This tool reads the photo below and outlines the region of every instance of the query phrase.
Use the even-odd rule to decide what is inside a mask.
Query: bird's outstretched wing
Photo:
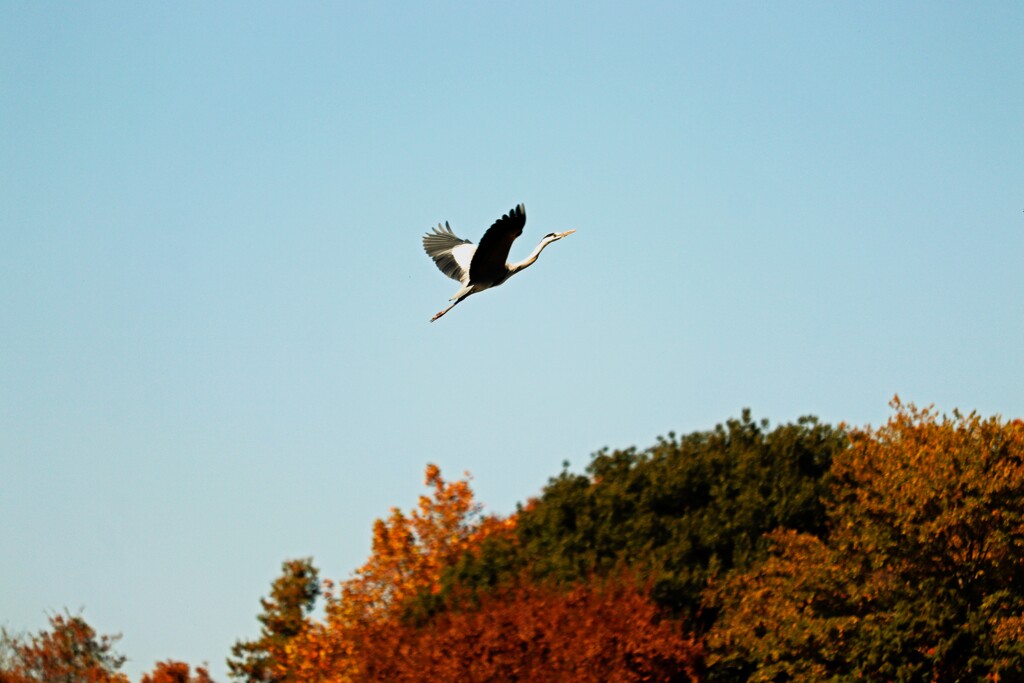
[[[439,269],[446,275],[451,278],[464,283],[468,280],[470,265],[477,247],[469,241],[458,237],[454,234],[446,221],[443,229],[440,224],[430,232],[423,237],[423,247],[427,254],[432,258]]]
[[[522,233],[526,219],[525,206],[520,204],[496,221],[484,234],[473,256],[469,270],[470,282],[487,283],[503,280],[506,273],[506,263],[512,244]]]

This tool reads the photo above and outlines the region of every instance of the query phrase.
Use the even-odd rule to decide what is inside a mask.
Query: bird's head
[[[563,232],[555,232],[547,234],[543,239],[545,241],[549,243],[559,240],[577,231],[574,229]]]

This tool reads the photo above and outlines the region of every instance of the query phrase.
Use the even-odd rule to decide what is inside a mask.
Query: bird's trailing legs
[[[448,307],[434,315],[431,319],[431,322],[433,322],[442,316],[467,297],[472,294],[484,288],[469,284],[465,284],[456,294],[452,296],[450,300],[452,302]]]
[[[434,322],[445,314],[458,304],[463,299],[456,299],[453,303],[441,311],[437,313],[431,318],[430,322]]]

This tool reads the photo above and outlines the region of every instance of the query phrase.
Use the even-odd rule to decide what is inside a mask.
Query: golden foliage
[[[773,533],[774,552],[767,562],[714,584],[707,593],[708,599],[724,609],[709,637],[710,663],[722,669],[734,668],[752,680],[821,680],[839,675],[873,679],[946,680],[951,676],[990,677],[1009,670],[1024,674],[1022,627],[1024,613],[1024,423],[969,415],[940,416],[932,409],[905,405],[895,398],[893,417],[883,427],[850,430],[850,448],[835,457],[832,470],[834,492],[828,509],[829,533],[823,538],[783,531]]]

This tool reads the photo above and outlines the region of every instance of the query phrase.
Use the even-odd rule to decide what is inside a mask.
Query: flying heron
[[[572,234],[575,230],[547,234],[527,258],[517,263],[506,263],[513,242],[522,234],[526,219],[525,206],[521,203],[499,219],[485,232],[478,245],[455,235],[446,221],[443,228],[441,224],[423,237],[423,245],[426,252],[445,275],[460,282],[462,287],[450,300],[451,304],[431,318],[432,323],[470,295],[500,285],[513,275],[534,263],[543,249],[552,243]]]

